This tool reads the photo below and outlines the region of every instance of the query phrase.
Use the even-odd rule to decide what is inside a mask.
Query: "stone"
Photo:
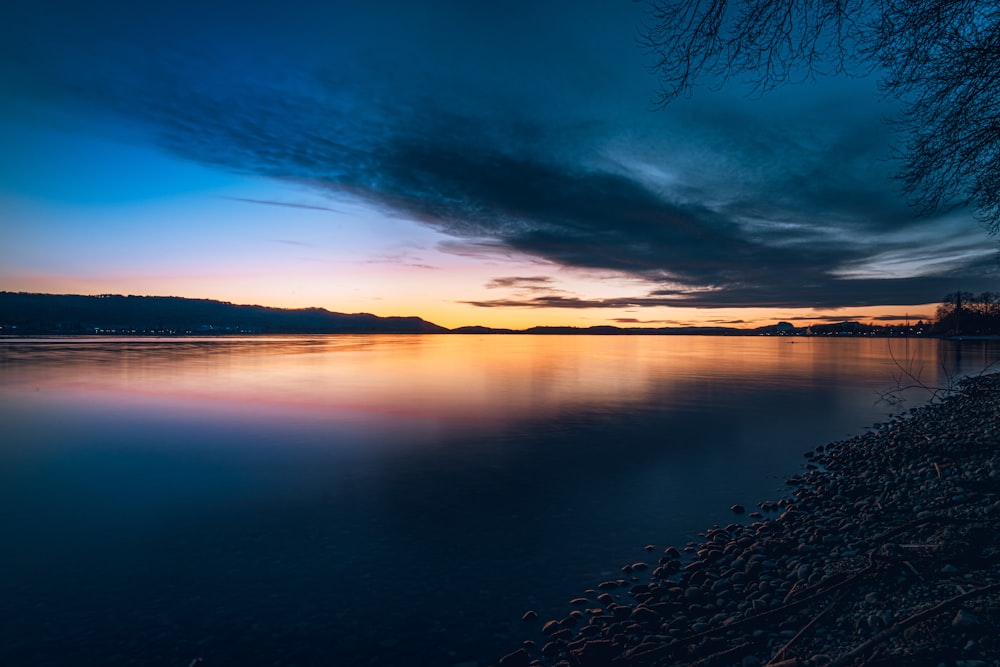
[[[528,667],[531,663],[531,657],[527,649],[521,648],[502,657],[499,661],[499,667]]]
[[[573,651],[572,655],[576,660],[576,664],[580,667],[602,667],[609,664],[617,654],[618,650],[614,644],[609,640],[589,640],[582,647]]]
[[[547,658],[552,658],[560,654],[562,650],[562,645],[556,641],[550,641],[543,646],[541,650],[543,656]]]
[[[657,622],[661,620],[659,614],[648,607],[642,606],[638,606],[631,612],[631,618],[636,621],[642,623]]]
[[[970,628],[982,625],[982,621],[975,615],[971,612],[964,609],[959,609],[952,621],[951,626],[960,629]]]
[[[744,506],[739,504],[735,504],[730,507],[732,512],[739,515],[743,514],[747,511]]]
[[[550,620],[543,625],[542,629],[542,633],[546,635],[552,635],[561,628],[559,621],[554,620]]]
[[[528,622],[532,621],[537,620],[538,616],[537,612],[533,610],[528,610],[521,617],[522,621]]]

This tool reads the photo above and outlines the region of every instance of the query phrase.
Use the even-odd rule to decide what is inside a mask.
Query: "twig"
[[[804,626],[783,646],[782,646],[766,664],[765,667],[773,667],[778,659],[784,660],[787,649],[824,616],[835,607],[842,597],[842,593],[836,596],[827,607],[817,614]]]
[[[903,564],[907,566],[908,569],[922,581],[925,580],[922,574],[917,570],[914,567],[908,560],[902,560]]]

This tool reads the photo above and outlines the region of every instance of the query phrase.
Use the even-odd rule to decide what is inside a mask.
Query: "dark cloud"
[[[466,301],[470,305],[489,308],[500,307],[532,308],[613,309],[636,307],[661,307],[666,306],[702,308],[743,307],[795,308],[804,306],[828,309],[838,309],[846,306],[921,305],[942,299],[959,279],[957,275],[945,276],[930,276],[891,280],[880,279],[830,280],[820,286],[777,282],[750,284],[735,284],[727,287],[706,290],[692,289],[660,289],[641,296],[592,299],[558,295],[546,295],[530,297]],[[989,275],[989,271],[981,270],[980,275]]]
[[[838,81],[754,101],[728,93],[705,94],[653,115],[647,103],[655,89],[632,38],[640,15],[633,6],[586,2],[570,13],[550,3],[407,3],[333,9],[295,0],[283,11],[256,4],[236,12],[226,3],[179,3],[164,15],[114,1],[93,11],[49,1],[24,10],[0,34],[9,64],[2,76],[17,90],[112,113],[149,133],[162,147],[188,159],[233,171],[289,181],[425,223],[456,239],[451,251],[509,251],[576,268],[610,270],[649,281],[650,293],[633,298],[591,299],[556,293],[547,279],[499,277],[487,286],[520,289],[526,297],[469,302],[482,307],[610,308],[679,305],[699,307],[833,307],[926,303],[960,284],[973,292],[987,288],[997,269],[986,260],[978,231],[965,219],[920,217],[901,201],[886,158],[891,139],[868,81]],[[941,248],[954,235],[969,239],[963,248]],[[319,208],[273,201],[245,200],[260,204]],[[914,268],[914,257],[933,270]]]

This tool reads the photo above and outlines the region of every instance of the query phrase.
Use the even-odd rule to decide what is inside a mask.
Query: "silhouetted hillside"
[[[58,295],[0,292],[0,326],[5,333],[42,334],[121,333],[174,334],[288,333],[443,333],[446,329],[417,317],[379,317],[368,313],[352,314],[337,313],[318,308],[296,309],[283,309],[252,305],[239,305],[219,301],[170,297],[107,295],[98,296]]]

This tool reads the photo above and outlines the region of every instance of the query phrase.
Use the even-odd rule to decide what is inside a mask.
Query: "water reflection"
[[[524,608],[563,610],[565,600],[609,574],[617,564],[646,556],[642,544],[686,542],[692,532],[733,518],[726,507],[773,497],[806,448],[856,432],[891,411],[875,392],[893,388],[902,365],[930,386],[981,368],[999,356],[996,343],[964,343],[869,340],[653,337],[425,336],[347,336],[252,339],[0,342],[0,508],[0,532],[10,538],[0,557],[6,577],[0,585],[0,640],[12,664],[186,664],[197,654],[214,664],[451,664],[469,660],[489,661],[508,648]]]
[[[433,419],[459,423],[491,425],[520,419],[550,417],[564,411],[596,406],[612,412],[624,405],[647,401],[654,394],[678,405],[704,399],[695,388],[719,382],[790,387],[812,385],[818,380],[874,387],[891,387],[903,367],[933,386],[990,362],[990,345],[959,345],[923,340],[854,339],[850,340],[682,337],[404,336],[332,336],[312,338],[151,341],[128,339],[111,343],[103,339],[3,344],[5,398],[27,400],[31,391],[47,393],[42,401],[61,400],[92,405],[152,406],[221,414],[233,419],[300,419],[381,421]]]

